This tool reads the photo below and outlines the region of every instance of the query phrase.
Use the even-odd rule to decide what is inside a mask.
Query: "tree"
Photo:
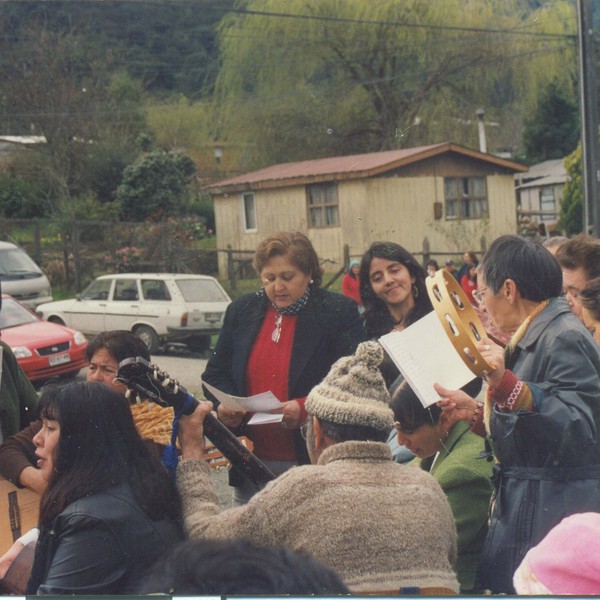
[[[170,154],[160,150],[155,150],[143,156],[125,169],[122,182],[117,191],[117,201],[121,207],[122,214],[125,220],[134,221],[142,221],[147,219],[160,220],[170,215],[181,213],[189,199],[189,192],[187,186],[195,172],[195,166],[192,160],[184,155]]]
[[[216,82],[214,138],[246,145],[248,167],[289,160],[399,148],[449,140],[477,148],[476,108],[484,106],[489,120],[501,121],[503,126],[488,132],[496,138],[488,147],[520,145],[522,114],[529,108],[540,84],[553,77],[568,81],[576,70],[575,49],[571,39],[573,5],[562,0],[537,10],[533,17],[523,11],[524,2],[495,0],[427,2],[416,0],[365,2],[361,0],[322,0],[317,3],[290,3],[283,0],[247,0],[239,3],[239,11],[225,16],[219,30],[221,68]],[[520,35],[525,29],[540,36]],[[543,16],[533,28],[532,23],[539,15]]]
[[[583,226],[583,201],[582,154],[581,147],[579,144],[575,151],[565,158],[564,162],[568,177],[564,190],[563,197],[561,202],[559,222],[561,228],[566,235],[574,235],[582,232]]]
[[[580,128],[578,104],[575,90],[567,90],[557,80],[553,80],[546,88],[540,98],[535,111],[531,118],[525,120],[525,127],[523,135],[523,141],[527,162],[531,164],[552,159],[562,158],[573,151],[577,146],[579,140]]]

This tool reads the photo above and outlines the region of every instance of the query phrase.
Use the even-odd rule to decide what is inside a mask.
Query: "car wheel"
[[[54,323],[56,324],[65,326],[66,325],[64,321],[61,318],[54,316],[48,318],[48,322]]]
[[[154,354],[158,351],[159,347],[159,341],[158,336],[154,330],[148,326],[143,325],[136,328],[133,333],[146,345],[150,354]]]
[[[210,334],[205,336],[198,336],[190,338],[185,342],[190,351],[196,353],[205,353],[210,349],[211,339]]]

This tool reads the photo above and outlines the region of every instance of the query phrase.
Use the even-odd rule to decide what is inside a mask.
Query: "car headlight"
[[[81,332],[77,331],[74,334],[74,340],[77,345],[80,345],[85,343],[86,342],[86,338],[85,337]]]
[[[22,346],[20,347],[16,347],[12,348],[14,354],[17,359],[30,357],[34,354],[26,347]]]

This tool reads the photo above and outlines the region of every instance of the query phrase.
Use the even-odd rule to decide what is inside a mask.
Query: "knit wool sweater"
[[[177,473],[177,484],[182,497],[186,532],[192,538],[234,539],[245,538],[259,545],[282,546],[310,554],[338,572],[353,593],[390,593],[403,587],[443,587],[458,592],[458,582],[453,568],[456,558],[456,529],[448,501],[435,479],[426,472],[392,462],[388,446],[382,443],[349,441],[330,446],[322,453],[317,464],[292,468],[269,484],[246,505],[220,511],[209,468],[203,460],[187,460],[180,463]]]

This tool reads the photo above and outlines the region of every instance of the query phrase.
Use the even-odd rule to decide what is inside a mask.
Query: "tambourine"
[[[476,375],[485,379],[490,371],[495,369],[485,360],[477,349],[477,344],[487,335],[478,316],[463,290],[453,275],[444,269],[440,269],[431,277],[426,278],[427,291],[437,315],[445,331],[456,350],[469,369]]]

